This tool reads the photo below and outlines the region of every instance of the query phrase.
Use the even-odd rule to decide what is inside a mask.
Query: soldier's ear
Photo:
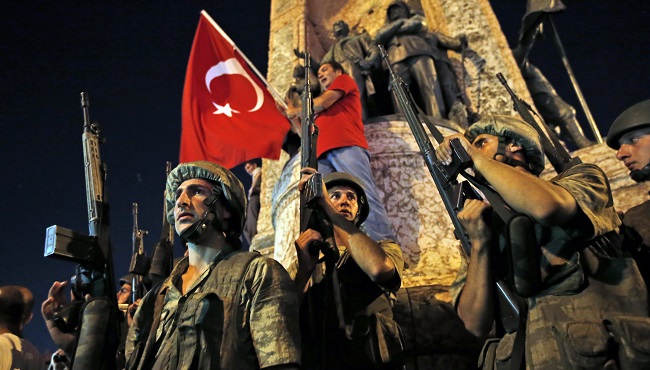
[[[516,153],[524,150],[524,147],[518,144],[514,143],[509,143],[507,146],[507,150],[512,153]]]

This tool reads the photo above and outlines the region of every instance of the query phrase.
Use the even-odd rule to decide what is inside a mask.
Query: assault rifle
[[[310,248],[317,248],[323,253],[326,269],[326,274],[331,280],[336,309],[340,328],[344,327],[345,323],[337,273],[335,265],[339,258],[339,253],[334,239],[333,228],[331,223],[317,205],[318,199],[324,197],[322,174],[316,172],[305,184],[300,195],[300,233],[310,229],[318,231],[324,239],[322,243],[310,246]],[[301,122],[302,126],[301,147],[301,168],[310,167],[317,170],[318,164],[316,153],[318,133],[318,128],[315,124],[313,105],[313,99],[310,87],[309,73],[310,69],[310,54],[305,52],[304,60],[305,66],[305,86],[301,97],[302,103]]]
[[[149,271],[149,277],[151,280],[152,286],[163,280],[169,276],[173,267],[174,230],[168,222],[167,217],[166,190],[163,193],[163,207],[162,228],[160,240],[156,243],[152,257],[150,270]],[[171,171],[171,162],[167,161],[166,164],[166,179]]]
[[[147,275],[150,265],[150,258],[145,253],[143,239],[148,233],[147,231],[139,229],[138,222],[138,204],[134,202],[132,207],[133,215],[132,249],[132,256],[129,271],[133,275],[132,282],[132,302],[135,302],[143,297],[145,288],[143,282],[143,278]]]
[[[72,292],[75,298],[73,304],[58,312],[54,322],[61,331],[69,333],[76,332],[77,343],[71,363],[71,369],[114,369],[119,337],[119,329],[114,278],[109,222],[109,207],[105,195],[105,168],[101,163],[99,147],[99,125],[90,121],[88,93],[82,92],[81,98],[84,120],[82,140],[83,144],[89,231],[89,236],[55,225],[47,228],[44,255],[78,263],[75,274],[71,280]],[[90,295],[92,299],[86,302],[85,295]]]
[[[447,167],[436,159],[434,148],[423,127],[422,119],[427,126],[438,143],[443,143],[443,134],[427,119],[425,114],[417,106],[406,85],[396,74],[389,63],[385,49],[382,45],[378,45],[382,57],[389,71],[389,89],[400,106],[407,122],[413,134],[429,171],[440,194],[441,198],[454,227],[454,235],[460,240],[466,258],[471,252],[471,242],[467,233],[457,217],[457,213],[462,209],[465,199],[482,199],[476,191],[466,182],[457,182],[457,176],[462,175],[476,186],[479,182],[463,170],[472,165],[471,159],[457,138],[450,141],[450,145],[453,150],[452,161]],[[516,296],[503,281],[496,281],[502,324],[505,330],[510,333],[516,331],[519,324],[521,307]],[[487,186],[480,188],[493,206],[497,214],[503,218],[499,212],[499,208],[504,208],[503,214],[510,212],[502,199],[498,207],[500,196]]]
[[[583,162],[577,157],[572,157],[564,147],[559,140],[556,133],[551,129],[542,120],[543,127],[536,121],[531,113],[534,113],[530,105],[523,100],[519,98],[509,86],[502,73],[497,73],[496,77],[503,85],[512,99],[515,111],[520,115],[522,119],[537,131],[540,137],[541,143],[546,156],[553,167],[558,174],[574,166]]]

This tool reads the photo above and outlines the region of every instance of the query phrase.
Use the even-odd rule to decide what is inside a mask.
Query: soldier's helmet
[[[134,274],[130,273],[128,273],[120,278],[119,281],[119,285],[121,286],[125,284],[127,284],[132,285],[133,283]]]
[[[621,113],[615,120],[609,130],[606,141],[607,145],[612,148],[618,150],[620,147],[619,139],[627,132],[645,127],[650,126],[650,99],[648,99],[631,106]]]
[[[181,163],[174,169],[170,173],[167,179],[166,187],[167,219],[171,225],[175,225],[174,215],[175,197],[175,193],[180,184],[187,180],[196,178],[208,180],[215,183],[215,189],[224,203],[231,213],[233,218],[228,232],[238,236],[242,232],[245,219],[245,212],[247,204],[247,199],[244,188],[239,180],[234,174],[224,167],[215,163],[207,161],[194,161],[196,162]]]
[[[348,186],[355,190],[357,194],[357,201],[359,209],[355,221],[355,225],[359,225],[363,223],[368,216],[370,209],[365,191],[358,179],[352,175],[342,172],[333,172],[323,176],[323,180],[328,190],[333,187],[338,186]]]
[[[544,155],[540,139],[537,131],[521,119],[512,116],[502,115],[486,115],[470,127],[465,134],[469,141],[473,142],[476,137],[482,134],[488,134],[500,137],[510,138],[518,144],[524,147],[526,158],[532,174],[538,175],[542,172],[545,166]]]

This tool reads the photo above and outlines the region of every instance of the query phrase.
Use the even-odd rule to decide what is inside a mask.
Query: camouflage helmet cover
[[[348,186],[355,190],[357,194],[359,208],[357,221],[355,223],[357,226],[363,223],[367,218],[370,209],[365,191],[358,179],[352,175],[342,172],[334,172],[322,176],[327,189],[329,189],[335,186]]]
[[[544,155],[538,132],[525,122],[517,117],[504,115],[487,115],[469,127],[465,135],[471,143],[481,134],[487,134],[501,137],[510,138],[518,144],[524,147],[525,154],[532,173],[538,175],[542,172],[545,166]]]
[[[625,134],[630,131],[644,127],[650,126],[650,99],[638,103],[628,108],[619,115],[615,120],[609,130],[606,141],[607,145],[612,148],[618,150],[620,147],[619,139]]]
[[[198,178],[222,184],[227,190],[222,194],[226,204],[230,209],[236,213],[239,220],[239,233],[243,229],[243,225],[247,203],[247,199],[243,185],[233,173],[224,167],[215,163],[207,161],[196,161],[194,162],[182,163],[172,170],[167,178],[166,189],[165,195],[167,208],[167,219],[171,226],[175,224],[174,216],[175,198],[175,192],[182,183],[190,179]]]

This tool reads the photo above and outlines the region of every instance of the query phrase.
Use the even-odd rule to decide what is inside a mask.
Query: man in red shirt
[[[319,96],[313,99],[315,122],[319,129],[319,134],[317,146],[318,172],[325,174],[333,172],[344,172],[355,175],[359,180],[366,193],[370,207],[370,213],[363,226],[367,234],[374,240],[396,239],[391,228],[385,208],[380,201],[370,167],[370,157],[362,120],[360,96],[358,88],[354,80],[346,74],[341,65],[333,60],[322,63],[318,71],[318,77],[323,93]],[[285,112],[286,116],[296,122],[301,113],[301,106],[293,107],[289,101],[289,107]]]

